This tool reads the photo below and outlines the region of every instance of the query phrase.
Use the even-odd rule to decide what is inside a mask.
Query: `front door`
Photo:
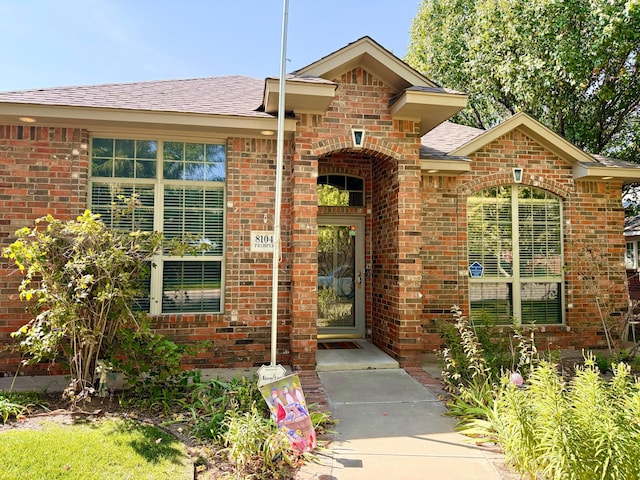
[[[364,218],[345,216],[327,216],[318,218],[318,309],[317,322],[319,338],[363,338],[365,329],[364,302],[365,279],[364,260]]]

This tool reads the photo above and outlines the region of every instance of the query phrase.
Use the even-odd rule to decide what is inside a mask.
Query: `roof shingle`
[[[257,117],[271,117],[271,115],[256,110],[261,106],[264,87],[264,81],[243,76],[225,76],[193,79],[156,81],[88,86],[59,87],[8,92],[0,92],[0,102],[46,105],[104,108],[185,113],[194,114],[233,115]]]
[[[484,132],[484,130],[463,125],[456,124],[446,121],[424,135],[421,140],[422,146],[421,152],[425,155],[442,156],[458,148]]]

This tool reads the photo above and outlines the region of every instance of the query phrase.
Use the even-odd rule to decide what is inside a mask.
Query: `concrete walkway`
[[[442,385],[436,378],[439,370],[432,365],[401,370],[384,354],[370,345],[364,343],[362,349],[325,356],[319,362],[319,371],[303,371],[299,373],[307,401],[323,411],[330,410],[338,421],[334,428],[337,433],[326,452],[316,452],[320,463],[307,463],[296,476],[296,480],[353,480],[366,479],[421,480],[517,480],[521,477],[509,471],[504,465],[502,456],[498,451],[472,445],[468,438],[454,432],[455,420],[444,416],[445,407],[438,397]],[[28,377],[21,376],[15,379],[8,377],[0,378],[0,390],[16,390],[61,391],[68,382],[68,378],[61,376]],[[236,370],[203,370],[203,379],[244,375],[250,378],[255,373],[254,369]],[[354,352],[367,356],[367,367],[362,367]]]
[[[468,444],[468,438],[454,432],[455,420],[444,416],[445,407],[432,391],[401,368],[380,370],[327,371],[317,373],[334,416],[339,422],[334,428],[337,432],[328,452],[319,454],[320,464],[309,463],[298,473],[297,480],[343,480],[376,479],[413,480],[427,478],[431,480],[503,480],[509,478],[517,478],[504,469],[501,456],[498,452]]]

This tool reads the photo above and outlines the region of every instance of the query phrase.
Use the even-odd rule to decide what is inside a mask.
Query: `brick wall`
[[[612,323],[617,324],[627,308],[626,272],[624,264],[625,242],[622,231],[624,213],[621,203],[621,183],[617,182],[573,181],[571,166],[516,129],[471,155],[472,172],[455,177],[424,176],[422,195],[423,206],[422,219],[423,241],[421,252],[424,268],[422,289],[423,305],[424,348],[428,351],[441,346],[435,327],[436,320],[451,320],[450,307],[458,304],[468,314],[468,267],[466,257],[466,202],[469,195],[488,187],[512,183],[512,167],[522,167],[524,171],[522,183],[549,191],[560,197],[563,203],[565,266],[565,325],[539,327],[538,339],[540,346],[545,348],[580,349],[587,346],[598,348],[606,347],[606,342],[595,297]]]
[[[88,165],[87,147],[88,143],[88,133],[80,129],[34,126],[0,125],[0,213],[0,247],[5,248],[15,239],[14,232],[20,228],[33,226],[36,219],[50,213],[60,219],[74,218],[86,208]],[[0,345],[11,342],[10,334],[29,320],[24,304],[18,298],[18,288],[21,278],[13,265],[4,258],[0,258]],[[0,351],[0,372],[14,373],[20,360],[15,354]]]
[[[371,197],[368,196],[366,224],[371,236],[366,239],[366,262],[372,265],[371,278],[366,281],[368,303],[366,308],[367,328],[374,343],[405,365],[417,363],[421,346],[420,275],[421,270],[420,245],[420,170],[419,157],[420,137],[416,122],[393,119],[389,112],[389,100],[398,93],[365,70],[356,68],[332,80],[340,85],[326,115],[316,120],[315,127],[301,133],[296,152],[309,145],[307,152],[320,160],[323,169],[321,173],[342,172],[361,176],[366,179],[371,171]],[[352,151],[345,157],[342,152],[352,149],[351,127],[365,129],[365,141],[360,156]],[[299,125],[314,125],[303,116]]]
[[[211,348],[184,362],[189,367],[253,367],[270,361],[272,255],[268,253],[251,253],[250,248],[250,234],[252,230],[273,230],[276,139],[228,139],[227,239],[225,289],[225,315],[201,314],[161,315],[154,318],[152,323],[156,331],[169,336],[180,343],[191,343],[206,340],[213,342]],[[89,161],[87,149],[89,138],[87,131],[52,127],[0,126],[0,212],[0,237],[4,248],[14,240],[14,232],[19,228],[32,225],[35,219],[50,213],[61,219],[73,218],[87,207],[87,188]],[[17,291],[21,277],[8,261],[0,259],[0,344],[11,343],[10,334],[29,320]],[[291,361],[289,308],[290,300],[290,265],[285,260],[280,267],[278,327],[278,361],[287,365]],[[288,259],[289,232],[290,189],[285,187],[283,198],[283,259]],[[16,353],[0,353],[0,371],[9,374],[14,372],[20,360]],[[290,152],[286,152],[285,161],[290,162]]]
[[[365,278],[367,335],[376,345],[406,366],[417,365],[421,353],[440,346],[434,322],[449,319],[452,304],[468,310],[466,244],[466,197],[482,189],[512,182],[512,167],[524,168],[523,183],[550,191],[563,199],[566,273],[566,325],[545,327],[538,337],[546,348],[575,348],[606,345],[595,299],[596,295],[615,322],[628,305],[625,284],[623,222],[619,182],[573,181],[572,167],[519,131],[511,132],[472,155],[472,171],[458,176],[422,175],[419,156],[420,141],[417,123],[392,119],[387,105],[396,92],[360,67],[333,79],[338,85],[335,98],[325,115],[299,114],[291,143],[286,142],[282,213],[283,253],[279,267],[278,362],[300,369],[314,368],[317,345],[317,214],[363,214],[366,222],[365,263],[372,265],[371,276]],[[186,362],[188,366],[252,367],[270,361],[272,254],[250,251],[250,231],[273,229],[276,140],[232,138],[227,141],[228,161],[224,314],[161,315],[154,319],[155,328],[181,342],[211,340],[213,347]],[[0,236],[3,247],[9,244],[15,230],[50,212],[61,218],[71,218],[86,208],[89,134],[84,130],[53,127],[11,126],[0,126]],[[366,208],[317,207],[317,175],[337,172],[366,178]],[[0,344],[28,318],[16,296],[19,279],[3,258],[0,262]],[[366,129],[364,147],[354,151],[351,138],[351,127]],[[1,353],[0,372],[14,372],[19,358]]]

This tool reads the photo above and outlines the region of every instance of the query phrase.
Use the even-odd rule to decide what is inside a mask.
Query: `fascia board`
[[[603,166],[598,164],[594,165],[577,164],[573,166],[573,176],[574,180],[595,180],[602,181],[606,179],[617,180],[622,180],[623,184],[627,184],[640,182],[640,165],[638,168],[628,167],[630,168],[611,166]]]
[[[285,110],[290,111],[312,113],[325,113],[329,105],[334,98],[337,84],[333,83],[319,83],[299,82],[287,80],[285,87]],[[267,78],[265,86],[265,91],[263,104],[267,113],[276,113],[279,105],[279,79]]]
[[[438,92],[406,91],[390,106],[390,112],[393,117],[399,119],[415,120],[420,122],[420,133],[423,135],[454,115],[466,106],[467,102],[467,96],[463,94]],[[451,155],[454,156],[467,156],[465,155]]]
[[[37,123],[28,125],[54,124],[68,127],[91,129],[161,129],[165,131],[175,131],[213,132],[228,135],[260,135],[261,130],[277,130],[277,118],[273,117],[216,115],[192,114],[114,109],[90,108],[6,103],[0,105],[0,121],[13,124],[19,123],[18,116],[28,116],[36,119]],[[296,119],[285,119],[285,131],[292,132],[296,130]]]
[[[421,161],[421,167],[422,173],[438,175],[449,174],[459,174],[471,171],[471,161],[466,159],[464,160],[459,159],[457,160],[433,159],[423,158]],[[429,170],[436,170],[434,172],[429,173]]]

